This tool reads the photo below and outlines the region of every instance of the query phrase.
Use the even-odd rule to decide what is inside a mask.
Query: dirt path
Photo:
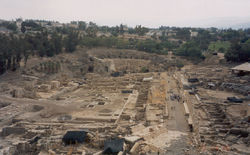
[[[171,130],[175,130],[183,132],[188,132],[188,125],[186,119],[184,115],[184,107],[180,99],[179,102],[177,99],[171,100],[171,97],[169,96],[179,95],[177,88],[177,85],[175,81],[172,77],[168,77],[167,81],[168,80],[169,81],[167,87],[167,96],[168,102],[167,100],[169,112],[169,118],[167,122],[168,129]]]
[[[191,140],[189,136],[189,130],[185,115],[184,114],[184,107],[181,100],[171,98],[170,96],[179,95],[178,88],[176,81],[171,76],[167,76],[167,80],[166,97],[167,101],[169,116],[167,120],[166,121],[166,126],[168,130],[169,134],[173,134],[175,135],[175,139],[171,140],[170,143],[166,149],[167,150],[166,154],[169,155],[179,155],[188,154],[193,155],[198,154],[195,150],[190,144],[191,144]]]

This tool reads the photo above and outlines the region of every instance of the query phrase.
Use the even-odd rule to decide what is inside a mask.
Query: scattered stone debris
[[[175,94],[172,94],[170,97],[170,98],[172,101],[175,100],[180,101],[180,99],[181,99],[179,95]]]
[[[98,105],[105,105],[105,102],[101,102],[103,101],[99,102],[98,101]]]
[[[60,86],[60,82],[58,81],[51,81],[51,89],[58,89]]]
[[[208,82],[208,87],[211,89],[217,86],[213,83],[211,81],[209,84]]]
[[[250,86],[248,85],[241,84],[231,83],[227,83],[225,82],[221,84],[221,87],[225,89],[233,91],[244,94],[244,95],[248,95],[250,91]]]
[[[51,89],[51,85],[45,84],[41,84],[43,85],[40,85],[38,89],[40,90],[38,91],[45,92],[49,92]]]
[[[12,103],[6,102],[0,102],[0,109],[6,107],[10,105]]]
[[[14,98],[22,98],[24,95],[24,89],[20,88],[16,88],[18,89],[14,89],[11,93]]]
[[[33,144],[38,142],[39,138],[40,139],[42,138],[40,136],[36,136],[32,138],[29,142],[29,144]]]

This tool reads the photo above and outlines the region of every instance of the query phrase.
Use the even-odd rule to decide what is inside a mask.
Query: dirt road
[[[169,136],[172,136],[173,133],[175,137],[175,139],[171,140],[170,143],[166,149],[167,150],[166,154],[169,155],[179,155],[188,154],[192,155],[199,154],[194,150],[196,149],[192,148],[189,130],[187,122],[187,119],[184,112],[184,107],[181,98],[179,100],[178,97],[182,94],[179,94],[178,87],[175,79],[171,76],[167,76],[166,78],[168,85],[167,83],[166,94],[166,100],[168,108],[168,115],[169,115],[165,125],[168,130]]]

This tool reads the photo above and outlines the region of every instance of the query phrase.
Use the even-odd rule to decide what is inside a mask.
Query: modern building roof
[[[244,63],[235,67],[231,68],[232,70],[245,71],[250,72],[250,63],[246,62],[247,63]]]
[[[67,132],[64,136],[62,140],[66,145],[74,144],[78,143],[82,143],[84,142],[86,138],[87,132],[83,131],[67,131]]]
[[[103,154],[116,154],[121,151],[123,151],[124,141],[124,139],[116,139],[112,140],[106,140],[104,143],[104,149]]]

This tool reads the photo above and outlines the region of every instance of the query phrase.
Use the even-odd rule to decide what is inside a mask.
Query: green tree
[[[135,27],[135,31],[138,35],[142,36],[146,34],[144,33],[146,33],[150,30],[147,29],[149,28],[143,27],[140,25],[139,25]]]
[[[7,25],[7,28],[13,31],[16,31],[17,30],[17,26],[16,23],[12,23],[14,22],[10,23]]]
[[[72,30],[65,39],[65,47],[66,51],[71,53],[76,50],[76,45],[77,47],[79,40],[79,36],[78,38],[79,34],[78,31],[76,31]]]
[[[193,40],[196,42],[200,49],[205,50],[207,50],[211,41],[215,41],[213,37],[212,36],[209,31],[205,30],[199,30],[198,32],[198,36]]]
[[[116,37],[117,37],[119,33],[119,27],[117,26],[113,28],[112,27],[111,34]]]
[[[97,31],[98,31],[97,27],[91,26],[90,28],[89,26],[86,30],[87,36],[90,37],[96,37]]]
[[[135,34],[136,33],[135,29],[131,28],[129,28],[128,31],[129,34]]]
[[[54,50],[55,54],[58,54],[62,52],[62,46],[63,48],[62,40],[62,36],[55,32],[54,32],[51,37],[51,42],[53,47],[51,48],[54,48],[55,52]]]
[[[10,48],[9,43],[9,38],[6,36],[2,34],[0,34],[0,74],[3,74],[7,69],[7,62],[8,56],[9,46]]]
[[[120,23],[119,32],[120,34],[124,34],[124,26],[121,24]]]
[[[191,34],[189,29],[187,28],[177,28],[176,31],[177,31],[176,36],[178,39],[187,40],[191,39],[190,38],[190,34]]]
[[[203,58],[203,56],[201,50],[197,44],[196,42],[192,41],[188,42],[187,42],[184,44],[179,48],[175,51],[175,54],[181,56],[185,56],[195,58]]]
[[[21,28],[21,32],[24,33],[26,32],[26,29],[24,25],[22,23]]]
[[[79,20],[78,25],[79,30],[86,30],[87,24],[87,23],[83,21],[80,21]]]
[[[17,27],[16,22],[15,22],[4,21],[0,23],[0,26],[2,26],[10,30],[15,31],[17,30]]]
[[[233,42],[231,47],[230,50],[228,50],[225,54],[225,59],[226,57],[227,61],[240,62],[245,62],[250,60],[250,39],[245,42],[243,43],[236,42]]]

